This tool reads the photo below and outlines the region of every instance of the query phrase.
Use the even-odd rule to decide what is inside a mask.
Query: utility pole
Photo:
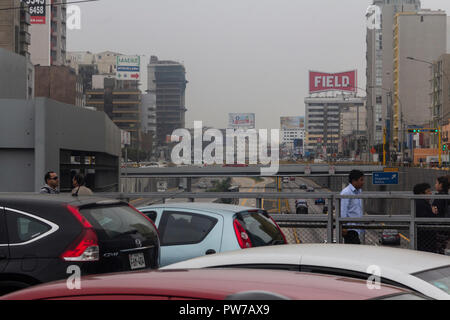
[[[386,130],[387,132],[386,127],[383,129],[383,166],[387,165],[386,164]]]
[[[439,137],[438,138],[439,142],[438,144],[439,162],[439,168],[441,168],[442,164],[442,141],[441,132],[441,128],[439,125],[438,133]]]

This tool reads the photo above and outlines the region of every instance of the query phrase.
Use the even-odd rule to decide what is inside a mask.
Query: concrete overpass
[[[180,177],[189,178],[210,176],[208,177],[262,177],[261,168],[266,167],[261,165],[253,165],[245,167],[225,167],[217,165],[201,167],[190,166],[158,168],[122,168],[121,173],[122,177],[137,178]],[[362,170],[366,175],[370,175],[374,172],[383,171],[384,166],[374,165],[350,165],[306,164],[291,164],[287,165],[280,165],[278,172],[275,176],[321,177],[340,176],[348,176],[351,170]]]

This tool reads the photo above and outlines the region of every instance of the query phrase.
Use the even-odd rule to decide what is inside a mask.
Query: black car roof
[[[22,200],[31,201],[37,201],[42,203],[53,204],[70,204],[79,207],[94,204],[104,205],[111,204],[123,203],[125,202],[109,198],[94,196],[87,196],[75,197],[70,194],[49,194],[27,193],[0,193],[0,204],[5,201],[18,201]]]

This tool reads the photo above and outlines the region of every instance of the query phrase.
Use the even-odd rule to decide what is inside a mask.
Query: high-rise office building
[[[9,51],[11,51],[29,58],[29,46],[31,43],[31,39],[29,31],[30,22],[31,22],[29,11],[26,5],[19,0],[0,0],[0,26],[0,47]]]
[[[0,91],[0,95],[4,98],[25,98],[29,99],[34,97],[34,69],[30,59],[29,47],[31,40],[29,30],[31,19],[28,7],[19,0],[0,0],[0,48],[6,50],[0,53],[2,63],[0,70],[2,80],[2,87]]]
[[[450,120],[450,54],[443,54],[438,60],[433,63],[433,70],[431,82],[431,115],[430,128],[446,127]],[[439,141],[436,136],[435,139],[431,139],[432,148],[438,148]]]
[[[322,155],[323,157],[332,156],[338,153],[341,125],[341,113],[344,108],[349,107],[355,108],[357,127],[361,127],[360,123],[365,123],[364,112],[365,98],[342,95],[337,95],[334,97],[311,97],[305,98],[305,119],[306,133],[305,156],[317,156]]]
[[[419,10],[421,6],[420,0],[373,0],[373,4],[369,8],[367,12],[367,34],[366,38],[367,46],[366,58],[367,64],[366,74],[367,110],[367,125],[369,146],[379,145],[383,143],[383,131],[386,127],[390,128],[390,111],[393,100],[393,76],[394,54],[394,36],[393,32],[395,15],[400,12],[415,12]]]
[[[395,147],[406,141],[404,132],[408,126],[428,126],[431,118],[431,112],[432,106],[430,97],[433,62],[437,60],[446,52],[447,24],[447,14],[443,11],[422,10],[415,12],[401,12],[396,14],[394,22],[394,34],[393,101],[393,125],[392,140]]]
[[[137,85],[136,81],[120,81],[113,78],[103,78],[104,82],[102,88],[86,90],[86,105],[94,108],[99,111],[104,111],[115,124],[121,129],[131,133],[131,147],[136,148],[140,148],[143,138],[141,130],[141,120],[140,116],[141,110],[141,92],[137,89]]]
[[[32,14],[30,31],[31,37],[31,44],[30,48],[31,60],[34,65],[48,66],[52,65],[56,65],[60,66],[65,64],[66,58],[66,0],[57,1],[51,0],[45,0],[47,5],[30,5],[30,7],[38,8],[39,9],[33,10],[34,14]]]
[[[185,113],[187,110],[185,107],[185,92],[187,83],[185,73],[185,67],[180,63],[172,61],[160,61],[156,56],[152,56],[148,68],[148,91],[156,95],[156,140],[159,145],[164,145],[166,142],[166,137],[172,134],[174,130],[185,127]]]

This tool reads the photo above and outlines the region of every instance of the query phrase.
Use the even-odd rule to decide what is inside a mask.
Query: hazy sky
[[[308,95],[308,70],[335,72],[358,69],[358,86],[365,88],[365,38],[366,34],[365,13],[372,0],[102,0],[98,2],[79,4],[82,11],[82,21],[81,30],[67,31],[68,51],[85,51],[97,52],[109,50],[128,54],[157,55],[159,59],[182,61],[186,68],[188,83],[186,94],[186,127],[193,127],[193,120],[201,120],[206,125],[222,128],[226,127],[229,112],[255,112],[257,128],[279,128],[281,116],[304,115],[304,97]],[[450,13],[450,0],[422,0],[422,8],[442,9]]]

